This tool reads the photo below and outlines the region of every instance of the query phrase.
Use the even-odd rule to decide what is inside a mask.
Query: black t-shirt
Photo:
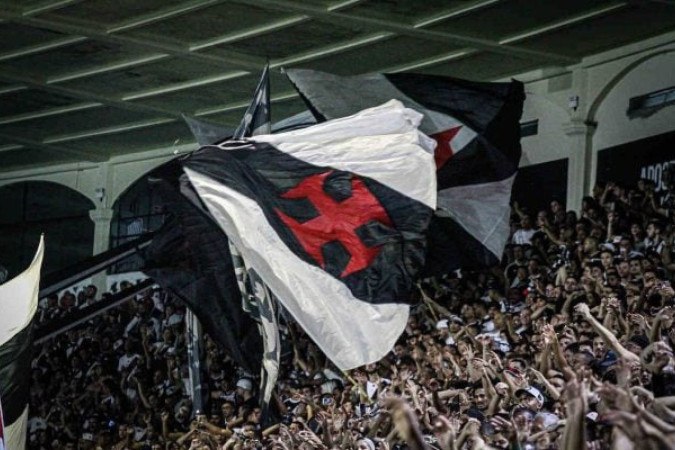
[[[656,398],[661,397],[671,396],[675,395],[675,374],[671,373],[661,373],[652,375],[652,386],[654,395]]]

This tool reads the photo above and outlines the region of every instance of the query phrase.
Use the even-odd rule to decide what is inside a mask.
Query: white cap
[[[369,450],[375,450],[375,446],[372,440],[368,438],[364,438],[359,440],[358,440],[357,444],[358,444],[362,443],[366,445]]]
[[[168,318],[167,323],[170,327],[171,326],[179,324],[183,321],[183,316],[179,314],[175,313]]]
[[[443,320],[439,320],[436,324],[436,329],[440,330],[441,329],[447,329],[448,327],[448,320],[446,319],[441,319]]]
[[[236,386],[238,388],[251,391],[253,387],[251,380],[246,378],[242,378],[237,381]]]

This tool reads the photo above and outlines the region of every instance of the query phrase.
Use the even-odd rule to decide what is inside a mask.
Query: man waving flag
[[[44,249],[43,239],[41,238],[36,254],[28,269],[0,286],[0,357],[0,408],[1,412],[0,433],[0,441],[4,438],[4,448],[12,450],[25,448],[28,411],[31,354],[32,346],[32,323],[38,304],[39,281]]]
[[[338,367],[348,369],[381,359],[391,348],[407,323],[409,294],[425,259],[426,231],[436,205],[435,167],[432,154],[435,143],[416,129],[423,117],[395,100],[382,106],[363,111],[354,116],[283,134],[256,136],[244,142],[235,141],[201,149],[183,160],[183,167],[200,200],[247,261],[287,310]]]

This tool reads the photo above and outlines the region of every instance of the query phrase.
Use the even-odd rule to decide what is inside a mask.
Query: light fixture
[[[97,199],[101,202],[102,202],[105,197],[105,188],[101,188],[96,188],[95,191],[95,195]]]

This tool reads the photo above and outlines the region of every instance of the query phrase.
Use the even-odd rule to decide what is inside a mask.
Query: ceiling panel
[[[252,96],[259,79],[259,74],[252,74],[245,77],[213,83],[203,86],[186,89],[175,92],[141,99],[133,102],[140,104],[169,109],[182,112],[189,113],[231,103],[248,102]],[[276,83],[275,79],[285,77],[277,71],[270,72],[271,83]]]
[[[185,15],[181,15],[145,26],[131,33],[142,37],[151,36],[188,42],[198,42],[218,36],[236,33],[242,30],[287,17],[292,16],[292,13],[249,5],[244,5],[236,3],[225,3],[201,9]]]
[[[491,39],[497,41],[502,38],[545,26],[560,21],[569,19],[592,10],[617,4],[617,0],[573,0],[558,2],[535,0],[510,0],[506,2],[499,2],[469,14],[453,18],[428,28],[433,31],[460,34],[477,38]]]
[[[77,19],[82,21],[91,22],[101,25],[110,25],[122,21],[127,20],[138,15],[150,13],[158,9],[167,7],[173,5],[184,3],[184,0],[86,0],[88,1],[77,2],[73,5],[58,9],[56,12],[45,14],[44,17],[54,19],[66,18],[71,19]]]
[[[317,7],[327,7],[336,3],[336,0],[302,0],[303,4],[306,4]],[[364,0],[357,0],[360,1],[366,1]]]
[[[18,49],[28,47],[61,38],[67,35],[58,32],[11,23],[4,23],[0,28],[0,56],[4,53]]]
[[[0,17],[0,171],[74,160],[67,152],[82,152],[97,156],[119,155],[193,142],[186,126],[176,118],[178,112],[201,115],[207,120],[236,127],[257,83],[262,63],[269,57],[273,65],[271,94],[276,100],[271,108],[275,121],[306,109],[278,68],[282,65],[310,68],[346,75],[397,70],[411,70],[487,81],[554,64],[577,64],[585,56],[662,33],[675,31],[675,2],[654,0],[234,0],[3,0]],[[479,50],[456,44],[457,37],[467,43],[477,39]],[[545,53],[523,57],[514,47]],[[16,150],[12,139],[4,135],[13,135],[28,148]],[[500,46],[500,40],[513,46]]]
[[[470,56],[420,69],[419,72],[441,75],[448,75],[456,77],[482,81],[487,81],[505,77],[540,67],[540,63],[530,59],[519,58],[507,55],[502,55],[487,53],[478,53]]]
[[[309,21],[275,32],[268,33],[227,45],[221,45],[216,47],[269,58],[281,58],[322,46],[326,46],[334,42],[357,38],[366,30],[362,27],[345,27],[325,22]]]
[[[146,150],[168,147],[167,151],[167,155],[172,154],[172,147],[195,142],[186,124],[178,120],[171,123],[146,129],[134,130],[123,133],[119,133],[107,136],[81,140],[76,142],[70,143],[69,147],[86,151],[93,149],[98,149],[106,151],[111,155],[121,155]]]
[[[5,125],[1,128],[0,132],[29,138],[33,140],[50,138],[104,128],[118,127],[123,124],[156,118],[156,115],[146,114],[109,107],[99,107],[80,111],[72,112],[45,119],[38,119]]]
[[[358,3],[354,6],[340,11],[352,15],[380,19],[397,21],[403,23],[413,23],[422,18],[425,18],[436,13],[440,10],[449,10],[457,8],[462,8],[475,3],[475,0],[427,0],[423,1],[415,0],[368,0]]]
[[[89,40],[51,50],[14,59],[0,63],[0,72],[5,68],[13,71],[48,77],[50,74],[54,75],[75,70],[85,70],[148,54],[149,52],[134,46],[94,40]]]
[[[454,47],[444,43],[426,41],[412,38],[398,36],[393,38],[385,39],[369,46],[318,59],[302,64],[303,67],[340,74],[352,74],[378,71],[449,53],[460,50],[460,47]]]
[[[167,58],[156,62],[152,62],[124,69],[116,70],[92,77],[88,77],[62,83],[60,85],[70,88],[83,90],[111,96],[121,93],[128,93],[141,91],[169,85],[223,75],[231,72],[224,68],[202,63],[197,64],[177,58]]]
[[[39,111],[50,108],[58,107],[75,104],[80,102],[80,100],[53,93],[51,93],[35,89],[29,89],[21,91],[5,94],[0,97],[0,118],[25,113]]]
[[[565,28],[560,32],[537,37],[523,42],[522,47],[538,50],[542,49],[572,56],[582,56],[595,53],[660,34],[675,29],[675,2],[672,6],[658,3],[652,3],[643,6],[627,8],[605,17],[596,18],[590,27],[587,23]]]
[[[10,5],[18,10],[26,9],[30,9],[45,3],[45,0],[12,0]]]

